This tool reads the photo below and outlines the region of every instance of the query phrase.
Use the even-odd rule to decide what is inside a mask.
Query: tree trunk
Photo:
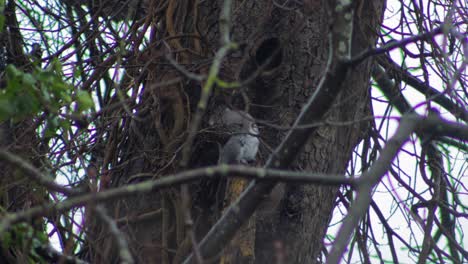
[[[278,130],[267,124],[289,127],[297,116],[303,104],[312,93],[324,72],[329,46],[328,39],[330,24],[327,1],[304,1],[300,7],[297,1],[286,1],[283,7],[276,6],[273,1],[238,1],[233,2],[231,38],[240,48],[225,58],[219,76],[224,82],[251,80],[246,86],[236,90],[217,89],[208,104],[207,118],[226,104],[247,111],[255,118],[267,122],[261,125],[260,133],[263,143],[258,164],[262,163],[284,136],[284,130]],[[149,172],[161,177],[179,170],[180,148],[184,141],[198,101],[202,82],[187,81],[185,75],[168,65],[152,63],[148,68],[148,74],[136,119],[128,116],[114,122],[115,131],[122,129],[122,134],[112,134],[107,147],[109,171],[113,186],[120,186],[147,179],[135,174]],[[315,263],[323,249],[323,238],[328,226],[338,189],[334,187],[289,184],[277,187],[268,203],[263,204],[256,220],[255,262],[261,263]],[[131,249],[139,263],[179,263],[191,250],[190,230],[184,222],[179,188],[120,200],[109,204],[109,210],[127,236]],[[365,61],[350,72],[342,93],[336,96],[336,102],[325,119],[334,123],[353,121],[351,125],[324,125],[313,135],[291,169],[344,175],[351,154],[367,124],[358,120],[369,115],[369,97],[370,61]],[[219,16],[223,0],[213,1],[170,1],[164,12],[166,19],[161,25],[161,32],[155,32],[151,41],[155,44],[145,52],[149,57],[137,62],[143,65],[149,61],[160,61],[166,53],[173,52],[173,59],[194,73],[207,74],[206,58],[211,58],[220,47]],[[223,185],[221,180],[201,180],[190,186],[192,216],[196,241],[200,240],[221,213],[223,206],[218,196]],[[354,55],[375,44],[383,10],[383,0],[375,1],[360,0],[356,4],[353,38]],[[191,168],[217,164],[217,143],[222,144],[224,137],[200,132],[192,148]],[[105,228],[94,238],[99,244],[92,245],[94,262],[116,262],[118,257],[114,243],[104,240]],[[191,38],[174,37],[185,34],[196,36]],[[207,127],[206,117],[202,126]],[[181,81],[168,83],[177,78]],[[163,45],[161,39],[167,39]]]
[[[324,248],[323,239],[330,221],[338,188],[334,187],[294,184],[287,184],[285,190],[285,196],[274,216],[267,221],[266,228],[259,230],[264,223],[265,219],[258,219],[257,226],[257,263],[271,263],[275,257],[278,262],[285,253],[286,263],[312,263],[319,262],[318,257]],[[369,87],[371,60],[366,60],[349,72],[342,92],[338,95],[334,106],[329,112],[326,120],[335,123],[354,121],[351,125],[324,125],[311,137],[303,152],[298,158],[292,169],[334,174],[345,174],[346,169],[353,150],[368,127],[368,123],[362,121],[366,116],[370,116],[370,104]],[[297,34],[288,43],[286,50],[292,51],[286,57],[291,59],[285,65],[292,65],[296,69],[305,69],[303,74],[298,70],[290,73],[291,79],[280,83],[279,87],[284,87],[286,91],[294,91],[294,87],[311,87],[302,80],[316,84],[322,74],[325,63],[325,56],[328,52],[326,39],[328,34],[326,3],[319,6],[314,6],[313,11],[309,16],[309,22],[301,34]],[[355,12],[353,39],[353,54],[357,54],[371,46],[375,45],[384,8],[384,1],[359,1],[358,7]],[[310,96],[310,92],[300,88],[294,96],[288,96],[294,98],[294,105],[298,106],[302,105],[305,99],[302,95]],[[272,107],[280,110],[270,116],[273,117],[291,110],[285,102],[279,107]],[[282,124],[289,125],[293,121],[289,120]],[[273,241],[268,244],[264,241]],[[306,51],[316,51],[311,53]]]

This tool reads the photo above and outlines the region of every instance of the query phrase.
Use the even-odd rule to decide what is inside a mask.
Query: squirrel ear
[[[247,132],[254,135],[258,135],[259,134],[259,130],[257,124],[254,122],[250,122],[248,129],[248,131]]]
[[[221,164],[222,149],[222,145],[221,144],[217,142],[218,150],[218,160],[217,164]]]

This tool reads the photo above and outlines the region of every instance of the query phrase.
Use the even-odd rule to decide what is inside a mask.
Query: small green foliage
[[[38,255],[35,249],[48,244],[48,239],[44,232],[36,231],[30,224],[24,223],[20,223],[11,227],[8,232],[3,233],[0,239],[3,249],[17,248],[28,251],[28,263],[48,263],[39,255]]]
[[[70,84],[64,81],[61,63],[55,59],[47,69],[42,69],[37,67],[30,73],[24,72],[12,65],[8,65],[5,71],[7,83],[6,87],[0,90],[0,122],[7,120],[11,120],[14,122],[20,121],[25,118],[35,116],[40,114],[44,116],[46,121],[45,130],[45,136],[50,137],[54,136],[58,128],[67,129],[72,125],[70,120],[63,118],[64,114],[78,116],[86,114],[86,112],[94,107],[94,103],[92,97],[87,91],[77,90]]]
[[[89,93],[85,91],[80,91],[82,90],[78,91],[77,92],[77,96],[76,96],[78,108],[78,111],[84,111],[88,110],[94,106],[94,103]]]
[[[218,78],[216,78],[216,81],[215,81],[218,86],[218,87],[222,88],[227,89],[237,88],[240,87],[240,83],[236,81],[232,82],[226,82]]]
[[[5,23],[4,9],[5,7],[5,0],[0,0],[0,33],[3,32]]]
[[[1,240],[2,244],[5,248],[9,248],[12,247],[13,243],[13,239],[12,234],[11,232],[5,232],[2,237]]]

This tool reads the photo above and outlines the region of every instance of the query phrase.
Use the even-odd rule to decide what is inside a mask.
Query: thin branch
[[[395,233],[394,229],[390,226],[380,209],[375,202],[376,201],[371,201],[371,205],[375,213],[380,220],[385,229],[385,232],[388,238],[390,250],[392,257],[393,262],[395,263],[399,263],[398,258],[398,256],[395,249],[395,244],[393,240],[393,236],[396,236],[400,241],[404,241],[399,235]],[[410,248],[410,245],[405,245],[409,248]]]
[[[426,263],[430,253],[434,246],[434,241],[432,237],[432,230],[434,225],[435,213],[437,208],[436,203],[441,197],[441,191],[447,191],[445,189],[441,190],[441,183],[444,181],[443,176],[445,174],[443,166],[443,161],[442,156],[435,146],[431,142],[427,142],[427,145],[424,145],[423,148],[427,148],[426,154],[428,159],[427,162],[424,162],[424,165],[428,165],[432,175],[431,174],[433,193],[432,201],[427,207],[428,211],[428,215],[424,229],[424,237],[422,242],[422,246],[420,256],[419,254],[418,264]],[[454,256],[454,258],[458,260],[458,255]],[[419,163],[423,165],[423,162]],[[422,168],[423,171],[426,168]]]
[[[385,56],[386,57],[377,57],[379,64],[383,66],[387,71],[391,72],[395,72],[398,76],[402,80],[415,89],[419,92],[430,97],[433,101],[441,106],[448,111],[453,115],[458,118],[462,119],[463,121],[468,122],[468,112],[465,107],[461,107],[453,102],[443,94],[436,89],[432,87],[425,84],[424,82],[413,76],[407,71],[403,69],[397,64],[389,57]]]
[[[462,255],[464,259],[464,260],[468,261],[468,251],[461,245],[460,244],[453,235],[449,235],[451,231],[446,229],[438,220],[436,217],[434,220],[438,227],[442,232],[445,236],[446,238],[449,242],[450,243],[449,246],[452,246],[456,248]]]
[[[431,115],[426,118],[426,122],[421,122],[422,126],[417,129],[416,133],[424,133],[417,136],[421,136],[426,132],[426,136],[438,136],[443,140],[442,136],[447,136],[455,138],[459,140],[468,140],[468,126],[458,123],[446,120],[443,119],[436,115]],[[386,97],[389,98],[391,104],[394,105],[401,114],[410,113],[414,113],[414,110],[389,77],[387,73],[378,65],[374,65],[372,72],[372,75],[378,84],[379,88]]]
[[[468,145],[465,143],[454,140],[447,138],[439,138],[436,140],[444,144],[446,144],[452,146],[461,150],[461,151],[468,152]]]
[[[182,151],[182,158],[180,164],[182,170],[187,168],[191,157],[191,149],[198,131],[210,97],[219,72],[221,68],[222,61],[231,49],[237,48],[237,44],[236,44],[230,40],[230,26],[232,6],[232,0],[224,0],[220,16],[221,47],[216,53],[205,83],[201,91],[201,95],[199,100],[194,118],[191,123],[186,141],[184,144]],[[192,227],[193,223],[191,215],[190,202],[190,194],[186,185],[182,185],[181,189],[182,209],[184,213],[185,224],[188,230],[187,233],[192,237],[191,241],[195,241]],[[202,257],[199,253],[198,244],[196,243],[191,245],[197,256],[196,260],[200,263],[202,262]]]
[[[78,195],[84,192],[82,190],[76,189],[67,188],[55,183],[53,179],[43,174],[36,168],[20,157],[6,150],[0,149],[0,158],[18,167],[22,170],[26,172],[26,174],[30,177],[35,181],[44,186],[50,191],[54,191],[62,193],[68,195]]]
[[[104,226],[106,226],[113,237],[119,249],[120,263],[130,264],[134,263],[132,255],[128,247],[128,244],[123,233],[119,229],[117,225],[115,220],[110,217],[106,212],[104,207],[101,205],[97,205],[93,208],[99,218],[104,222]]]
[[[398,41],[392,41],[378,48],[370,48],[362,52],[351,59],[350,59],[348,63],[355,65],[360,63],[365,59],[375,55],[383,54],[397,48],[400,48],[412,43],[422,40],[431,40],[435,36],[444,32],[441,26],[429,32],[423,33],[419,35],[414,36]]]
[[[63,253],[56,250],[50,246],[48,245],[41,245],[37,247],[35,247],[35,251],[43,258],[47,261],[50,261],[50,263],[58,263],[77,264],[89,264],[89,262],[87,262],[72,256],[64,255]]]
[[[205,112],[208,101],[217,78],[218,73],[221,68],[221,64],[223,59],[231,49],[237,48],[236,44],[230,41],[229,36],[230,13],[232,4],[232,0],[225,0],[222,8],[220,20],[220,29],[222,36],[221,40],[222,46],[216,53],[208,74],[206,82],[202,89],[200,99],[197,106],[197,110],[191,125],[188,137],[183,148],[181,166],[183,168],[187,167],[190,157],[190,150],[199,127],[203,116]]]
[[[409,103],[406,99],[401,92],[399,88],[390,77],[383,69],[380,65],[374,64],[372,68],[372,78],[377,82],[379,90],[381,90],[384,95],[389,99],[389,103],[395,106],[396,108],[401,114],[410,113],[414,111]]]
[[[169,53],[164,57],[170,62],[171,66],[172,66],[186,77],[189,79],[201,82],[202,81],[206,79],[206,77],[201,75],[190,72],[190,71],[180,64],[170,56],[170,53]]]

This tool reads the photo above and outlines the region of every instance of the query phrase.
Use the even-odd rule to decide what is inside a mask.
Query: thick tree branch
[[[339,185],[344,184],[356,186],[356,179],[343,177],[338,175],[330,175],[302,172],[298,172],[248,167],[236,165],[221,165],[197,169],[182,172],[174,175],[170,175],[156,180],[127,185],[117,188],[95,193],[89,193],[74,197],[58,203],[52,204],[46,204],[23,211],[5,215],[0,222],[0,235],[13,224],[40,216],[47,216],[66,211],[72,208],[85,205],[89,203],[97,203],[144,193],[155,191],[198,180],[204,177],[243,177],[251,179],[262,179],[263,182],[274,181],[283,181],[303,183],[310,183],[330,185]],[[146,173],[135,175],[132,178],[151,177],[155,175]]]
[[[430,115],[424,118],[424,122],[421,122],[417,128],[417,133],[419,134],[421,133],[425,135],[430,136],[434,138],[441,137],[445,136],[457,139],[463,141],[468,141],[468,126],[463,124],[450,121],[443,119],[437,115]]]

